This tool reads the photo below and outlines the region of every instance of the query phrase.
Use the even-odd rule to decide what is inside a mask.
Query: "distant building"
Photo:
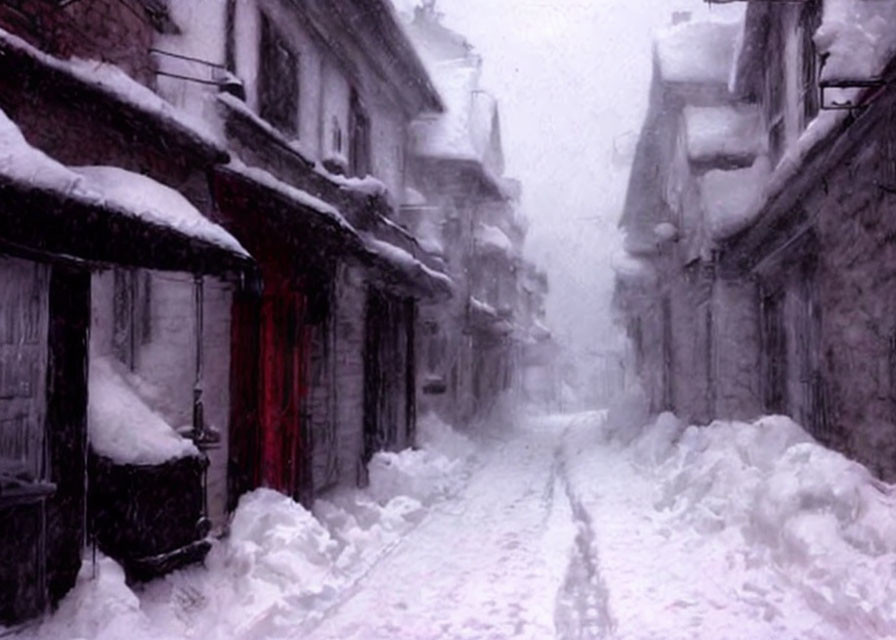
[[[426,64],[445,103],[445,113],[421,116],[412,127],[412,158],[408,196],[402,211],[402,223],[419,236],[436,264],[443,264],[456,283],[456,295],[451,301],[422,306],[420,320],[421,332],[419,387],[425,399],[424,406],[435,409],[454,422],[463,423],[489,410],[503,393],[520,388],[520,358],[532,319],[519,314],[525,310],[519,303],[523,267],[522,248],[528,224],[520,211],[521,185],[504,177],[504,161],[497,101],[480,86],[481,60],[462,36],[444,27],[432,1],[408,14],[406,27]]]

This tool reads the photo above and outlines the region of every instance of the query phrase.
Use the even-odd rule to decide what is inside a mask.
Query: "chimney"
[[[684,23],[690,22],[693,14],[689,11],[674,11],[672,14],[672,25],[678,25]]]

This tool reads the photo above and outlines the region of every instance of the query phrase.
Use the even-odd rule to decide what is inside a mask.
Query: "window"
[[[349,161],[352,175],[358,177],[366,177],[370,172],[370,137],[371,133],[370,120],[356,91],[352,90],[350,105],[350,156]]]
[[[814,35],[821,25],[822,16],[820,0],[811,0],[804,5],[800,19],[801,41],[802,84],[801,88],[803,112],[803,122],[801,126],[805,129],[808,125],[818,114],[820,107],[820,98],[818,85],[819,69],[819,57],[814,41]]]
[[[785,42],[780,21],[773,21],[770,27],[768,45],[766,49],[766,65],[765,112],[769,135],[769,153],[772,164],[776,166],[783,154],[786,142],[785,108],[786,104],[785,89],[786,81],[784,56]]]
[[[285,132],[292,134],[298,134],[299,114],[299,56],[289,46],[273,25],[268,17],[262,14],[261,19],[261,37],[258,85],[259,103],[259,112],[261,117]]]
[[[341,154],[343,150],[343,132],[339,120],[334,116],[332,119],[332,151],[337,154]]]
[[[125,269],[114,269],[113,320],[112,349],[115,357],[133,371],[137,367],[136,356],[139,346],[149,344],[152,338],[151,277],[150,272]]]

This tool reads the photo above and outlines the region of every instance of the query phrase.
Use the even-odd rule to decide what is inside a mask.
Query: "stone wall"
[[[817,210],[816,228],[819,240],[818,299],[821,315],[820,365],[825,383],[827,418],[834,433],[842,437],[849,452],[889,481],[896,479],[896,218],[893,214],[896,207],[893,148],[896,133],[882,118],[874,136],[860,144],[822,180],[818,190],[805,204],[811,212]]]

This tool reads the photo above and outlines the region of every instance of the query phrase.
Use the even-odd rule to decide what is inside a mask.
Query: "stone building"
[[[763,164],[758,133],[758,108],[740,104],[727,87],[740,25],[714,22],[693,22],[678,13],[678,21],[656,36],[654,51],[654,70],[648,112],[636,151],[621,225],[625,232],[625,255],[616,260],[617,281],[616,304],[623,312],[633,348],[635,364],[654,411],[671,410],[690,422],[707,422],[718,414],[749,415],[754,406],[736,406],[725,387],[728,354],[719,346],[729,302],[719,298],[715,264],[719,238],[729,220],[728,202],[718,203],[720,192],[726,199]]]
[[[246,292],[235,300],[231,388],[233,397],[229,441],[231,507],[242,493],[257,486],[271,486],[307,503],[319,492],[335,486],[365,482],[366,462],[379,449],[399,449],[413,444],[416,418],[415,361],[417,300],[451,296],[449,278],[423,264],[417,240],[397,224],[396,204],[404,192],[409,123],[422,112],[441,110],[441,101],[386,1],[358,0],[334,7],[318,1],[301,5],[260,0],[236,3],[183,2],[171,8],[181,33],[157,39],[161,91],[169,100],[216,124],[227,142],[232,162],[216,170],[213,180],[220,219],[258,258],[261,272],[257,290]]]
[[[896,479],[896,401],[892,280],[896,270],[889,217],[896,166],[896,140],[893,128],[896,94],[891,88],[896,66],[896,7],[891,3],[818,2],[784,7],[749,4],[742,38],[744,45],[736,63],[733,87],[740,99],[759,105],[764,116],[762,134],[768,138],[770,172],[746,216],[746,228],[727,239],[720,257],[720,270],[728,280],[754,283],[758,387],[762,411],[791,414],[822,442],[848,453],[888,480]],[[786,54],[772,59],[766,52],[775,47]]]
[[[519,388],[523,319],[517,316],[523,245],[527,224],[518,206],[522,188],[516,181],[503,178],[504,164],[499,112],[496,101],[480,86],[481,60],[462,36],[444,27],[431,1],[405,16],[407,30],[432,75],[445,103],[445,114],[423,116],[413,124],[411,187],[403,213],[402,223],[420,237],[435,264],[443,264],[456,283],[456,295],[451,301],[421,307],[419,388],[426,408],[435,410],[451,421],[461,425],[489,410],[502,393]]]
[[[170,22],[154,5],[127,7],[114,1],[67,5],[39,1],[4,3],[0,9],[0,194],[2,204],[3,335],[0,413],[0,623],[13,624],[40,613],[60,599],[74,583],[88,539],[122,563],[132,576],[150,575],[203,555],[209,526],[202,484],[208,458],[174,429],[183,425],[153,411],[136,367],[145,364],[136,349],[166,338],[156,315],[149,313],[141,340],[124,332],[125,305],[104,296],[117,289],[110,273],[123,282],[138,273],[209,282],[226,289],[254,270],[250,257],[234,238],[202,215],[212,207],[205,171],[227,157],[218,142],[153,93],[149,44]],[[191,355],[202,349],[192,333],[180,346]],[[192,397],[186,399],[184,424],[191,425]],[[108,327],[108,348],[98,339]],[[164,368],[154,368],[161,382],[166,378]],[[145,309],[155,308],[144,294]]]
[[[896,50],[896,7],[891,3],[813,1],[783,4],[750,2],[723,70],[728,114],[707,112],[702,123],[686,110],[681,121],[688,139],[702,151],[724,141],[724,167],[717,162],[697,180],[696,206],[679,206],[681,211],[692,211],[703,237],[669,219],[650,218],[650,211],[667,211],[668,195],[689,192],[669,185],[686,183],[703,170],[667,151],[646,162],[647,147],[657,148],[648,116],[623,224],[632,241],[647,238],[652,224],[659,251],[642,253],[632,244],[618,268],[617,299],[627,323],[655,409],[672,409],[695,421],[784,412],[803,424],[817,439],[858,459],[886,479],[895,478],[893,328],[888,289],[894,267],[887,216],[894,163],[892,80]],[[675,308],[701,304],[669,283],[687,269],[662,267],[656,255],[680,251],[695,241],[706,250],[700,255],[702,299],[709,301],[708,314],[694,323]],[[692,350],[707,365],[687,368],[675,357],[680,348],[677,332],[702,337]],[[699,412],[686,399],[696,386],[686,371],[708,380],[707,409]],[[633,206],[643,193],[652,193],[656,206]],[[659,189],[648,190],[645,180],[659,174]],[[662,112],[653,99],[651,113]],[[667,177],[684,174],[684,181]]]

